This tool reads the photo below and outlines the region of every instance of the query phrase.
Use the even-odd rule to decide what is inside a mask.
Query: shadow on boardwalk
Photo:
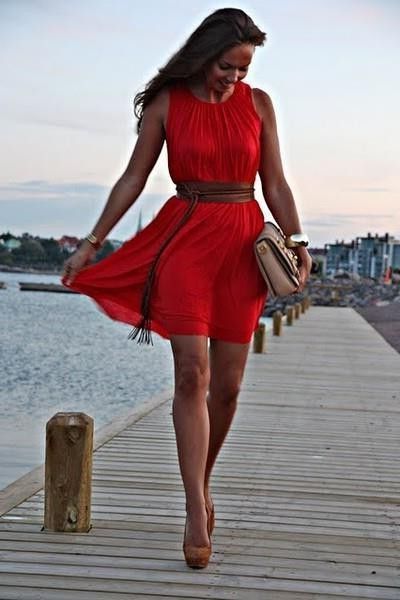
[[[184,499],[177,464],[170,399],[112,437],[94,453],[93,527],[87,535],[40,532],[43,518],[43,492],[38,493],[4,515],[0,521],[0,599],[99,600],[192,598],[283,600],[400,599],[400,485],[398,432],[400,424],[400,355],[353,309],[313,307],[292,327],[285,326],[282,338],[268,338],[267,354],[250,356],[236,420],[222,451],[212,482],[216,513],[212,560],[207,570],[195,572],[186,567],[181,550],[184,520]]]

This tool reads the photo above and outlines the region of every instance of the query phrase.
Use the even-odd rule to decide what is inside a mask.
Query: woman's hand
[[[300,275],[299,279],[300,283],[297,292],[301,292],[303,291],[308,280],[310,275],[312,264],[312,259],[305,247],[299,247],[294,249],[298,257],[299,263],[298,267]]]
[[[73,280],[79,271],[84,267],[90,263],[96,253],[96,249],[88,242],[84,241],[77,251],[74,252],[65,262],[63,266],[62,281],[64,285],[69,285]]]

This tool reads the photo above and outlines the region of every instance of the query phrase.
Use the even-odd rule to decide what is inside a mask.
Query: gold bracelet
[[[93,233],[89,233],[85,238],[91,245],[93,245],[96,250],[100,249],[102,246],[102,244],[98,239]]]

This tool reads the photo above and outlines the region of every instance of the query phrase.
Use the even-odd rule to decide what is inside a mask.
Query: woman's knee
[[[192,397],[199,393],[205,393],[208,387],[210,378],[209,369],[206,361],[187,358],[180,361],[178,365],[176,365],[175,388],[175,392],[181,396]]]
[[[226,377],[222,377],[216,382],[211,385],[210,390],[210,395],[211,401],[219,403],[231,408],[237,407],[236,406],[239,394],[240,394],[242,377],[237,374]]]
[[[223,405],[231,410],[236,408],[237,401],[240,391],[249,348],[249,344],[236,344],[225,342],[218,340],[212,340],[211,345],[210,363],[211,367],[210,396],[210,403]]]

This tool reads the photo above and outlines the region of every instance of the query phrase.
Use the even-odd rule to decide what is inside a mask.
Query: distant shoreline
[[[9,267],[5,265],[0,265],[0,272],[11,273],[31,274],[54,275],[56,276],[61,275],[61,271],[42,270],[31,268],[13,267]]]

